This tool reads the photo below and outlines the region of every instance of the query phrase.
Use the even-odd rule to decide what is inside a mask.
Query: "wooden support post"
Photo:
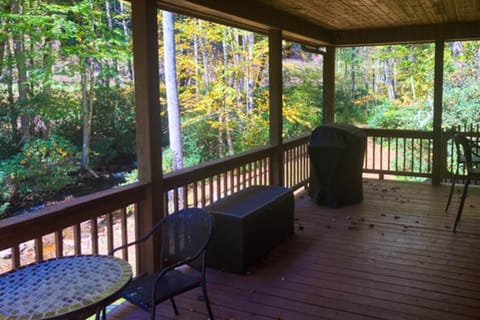
[[[444,51],[444,40],[437,40],[435,44],[435,62],[434,85],[434,95],[433,126],[433,142],[432,185],[440,185],[442,177],[442,167],[444,166],[442,163],[443,159],[442,154],[442,127],[443,83]]]
[[[146,199],[138,208],[141,213],[138,220],[140,236],[144,236],[163,215],[163,198],[161,154],[161,129],[160,118],[158,65],[158,44],[157,7],[155,1],[145,0],[132,1],[133,42],[135,79],[136,118],[136,133],[138,168],[139,180],[152,183],[147,190]],[[151,272],[161,269],[159,241],[153,239],[140,248],[140,272]]]
[[[332,46],[326,46],[326,53],[324,56],[324,72],[323,70],[324,87],[323,123],[333,123],[334,121],[335,88],[335,64],[336,48]]]
[[[282,32],[279,30],[272,30],[269,34],[269,86],[270,90],[269,101],[270,126],[269,130],[270,138],[270,144],[275,147],[275,151],[271,159],[270,170],[270,184],[279,185],[284,185],[283,170],[283,156],[281,148],[282,140],[282,107],[283,103],[282,99],[283,91],[282,54]]]

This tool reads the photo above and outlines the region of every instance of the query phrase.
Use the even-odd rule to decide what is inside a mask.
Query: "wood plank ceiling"
[[[239,23],[249,21],[252,26],[281,29],[288,37],[302,39],[307,42],[323,44],[344,45],[410,42],[462,39],[480,39],[480,0],[321,0],[253,0],[231,1],[205,0],[158,0],[159,6],[166,9],[173,8],[185,10],[205,16],[209,16]]]
[[[258,2],[302,18],[326,29],[340,31],[345,30],[411,26],[480,21],[480,1],[476,0],[404,0],[400,1],[390,0],[338,0],[334,1],[328,0],[258,0]]]

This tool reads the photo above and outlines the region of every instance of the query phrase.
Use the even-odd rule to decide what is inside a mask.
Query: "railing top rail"
[[[384,129],[376,128],[364,128],[365,133],[369,136],[379,136],[383,137],[402,138],[420,138],[433,139],[433,131],[411,130]]]
[[[164,188],[167,190],[196,181],[200,180],[213,175],[216,175],[235,168],[242,164],[258,160],[272,155],[274,148],[271,146],[263,146],[231,157],[214,160],[192,167],[186,168],[169,173],[164,176]]]
[[[145,199],[145,191],[149,184],[144,182],[137,182],[121,187],[102,191],[89,195],[77,198],[67,202],[33,212],[24,214],[6,219],[0,220],[0,250],[9,248],[19,243],[33,239],[57,231],[61,229],[127,206],[132,203],[136,203]]]

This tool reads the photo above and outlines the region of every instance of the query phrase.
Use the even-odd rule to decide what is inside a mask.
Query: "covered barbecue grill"
[[[311,163],[310,176],[309,194],[312,200],[318,204],[324,204],[330,207],[336,207],[361,202],[363,198],[362,173],[364,154],[366,143],[366,135],[363,130],[351,125],[343,124],[327,124],[329,125],[319,126],[312,132],[309,147],[309,154]]]

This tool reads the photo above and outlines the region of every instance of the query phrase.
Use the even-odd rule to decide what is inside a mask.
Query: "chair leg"
[[[465,200],[467,195],[468,187],[470,183],[470,177],[467,177],[464,188],[460,204],[456,218],[453,230],[453,232],[456,232],[456,228],[461,217],[464,206]]]
[[[95,317],[95,320],[106,320],[106,307],[104,306],[105,307],[101,307],[97,309]]]
[[[156,306],[157,305],[153,304],[151,309],[151,313],[150,320],[155,320],[156,314]]]
[[[202,286],[202,287],[204,298],[208,312],[209,316],[209,320],[214,320],[213,312],[212,311],[209,300],[207,292],[207,289],[205,285]]]
[[[446,206],[445,211],[448,211],[449,206],[451,202],[452,197],[454,190],[455,185],[457,176],[458,176],[459,166],[459,164],[457,163],[455,175],[454,175],[452,184],[451,186],[449,195]]]
[[[178,311],[176,304],[173,297],[170,298],[170,299],[172,306],[174,310],[175,315],[178,315],[179,314]]]

